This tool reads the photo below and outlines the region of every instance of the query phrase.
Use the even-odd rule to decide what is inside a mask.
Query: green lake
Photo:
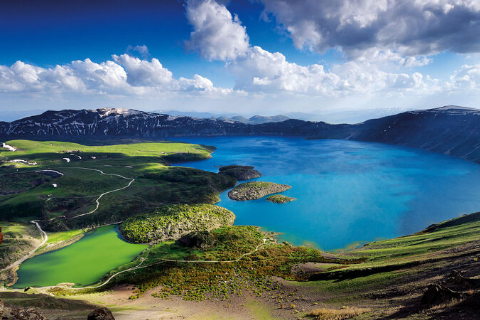
[[[147,245],[130,244],[121,239],[116,226],[107,226],[90,231],[79,241],[67,247],[51,252],[40,255],[28,260],[21,265],[18,271],[18,282],[12,287],[17,288],[23,288],[29,286],[50,286],[65,282],[74,283],[76,287],[82,287],[96,282],[107,272],[133,260],[138,254],[148,247]]]

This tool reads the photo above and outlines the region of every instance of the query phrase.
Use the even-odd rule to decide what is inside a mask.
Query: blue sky
[[[147,110],[188,110],[248,114],[275,114],[293,112],[320,114],[359,112],[363,110],[428,108],[451,104],[478,107],[480,82],[480,2],[469,0],[388,1],[384,0],[233,0],[229,1],[199,0],[78,0],[51,0],[47,1],[4,0],[0,4],[0,109],[4,115],[15,111],[73,108],[125,107]]]

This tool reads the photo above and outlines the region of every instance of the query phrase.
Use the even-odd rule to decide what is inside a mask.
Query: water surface
[[[351,244],[400,236],[416,232],[434,223],[480,210],[480,165],[448,156],[412,149],[382,144],[337,140],[306,140],[299,138],[271,137],[214,137],[210,138],[182,138],[177,140],[193,143],[213,145],[218,148],[209,160],[188,163],[182,165],[214,172],[218,172],[218,166],[235,164],[255,166],[264,176],[256,180],[288,184],[294,187],[282,194],[299,199],[286,204],[269,203],[265,198],[253,201],[239,202],[229,199],[226,192],[222,193],[220,205],[233,211],[236,215],[236,225],[256,225],[268,230],[284,233],[280,238],[298,245],[309,244],[328,250],[342,248]]]
[[[20,267],[17,273],[19,279],[13,288],[23,288],[29,286],[50,286],[65,282],[74,283],[76,287],[81,287],[96,282],[106,273],[111,270],[132,260],[142,251],[149,246],[145,245],[131,244],[124,241],[120,237],[116,226],[106,226],[87,233],[82,239],[75,243],[64,248],[37,256],[24,262]]]

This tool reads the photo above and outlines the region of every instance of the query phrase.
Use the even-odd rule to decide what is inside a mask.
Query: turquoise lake
[[[256,180],[288,184],[293,188],[282,194],[299,199],[285,204],[270,203],[264,199],[240,202],[229,199],[226,192],[222,193],[220,205],[233,211],[236,215],[235,225],[257,225],[266,230],[283,233],[280,238],[297,245],[313,245],[325,250],[339,249],[353,244],[400,236],[416,232],[430,225],[467,213],[480,211],[480,165],[449,156],[412,149],[382,144],[337,140],[306,140],[299,138],[273,137],[214,137],[210,138],[179,138],[175,140],[199,144],[213,145],[218,148],[209,160],[187,163],[182,165],[218,173],[218,166],[236,164],[254,166],[264,175]]]

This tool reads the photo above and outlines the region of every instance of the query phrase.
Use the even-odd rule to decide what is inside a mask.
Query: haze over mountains
[[[480,110],[455,106],[447,106],[439,108],[405,112],[356,124],[338,124],[290,119],[286,117],[253,117],[249,119],[237,117],[221,119],[201,119],[184,116],[176,116],[125,109],[112,109],[48,111],[40,115],[25,118],[11,122],[0,122],[0,138],[6,140],[17,138],[38,139],[73,139],[115,137],[132,137],[158,139],[186,136],[259,135],[295,136],[324,139],[341,139],[387,143],[417,148],[452,155],[474,161],[480,161]]]

